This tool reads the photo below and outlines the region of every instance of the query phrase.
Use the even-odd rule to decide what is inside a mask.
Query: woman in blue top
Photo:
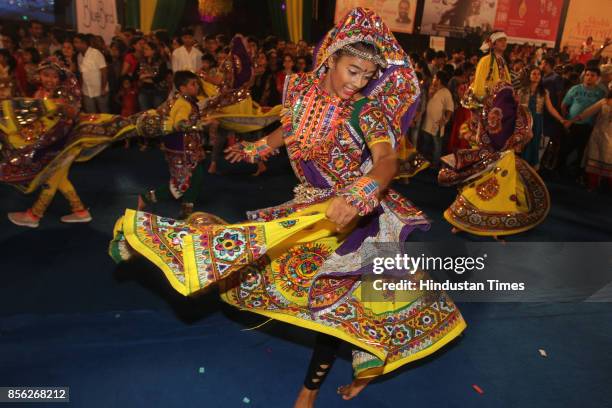
[[[539,168],[540,160],[541,145],[543,133],[544,109],[548,110],[549,114],[562,123],[568,123],[558,112],[552,104],[549,93],[544,87],[542,81],[542,71],[538,68],[533,68],[530,73],[529,83],[518,91],[519,103],[529,109],[533,119],[533,137],[530,142],[526,145],[521,156],[526,161],[536,170]]]

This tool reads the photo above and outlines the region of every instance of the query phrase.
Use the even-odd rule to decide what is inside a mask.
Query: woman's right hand
[[[336,230],[339,232],[345,229],[358,215],[358,210],[354,207],[347,203],[347,201],[342,197],[335,197],[330,203],[329,207],[326,211],[326,217],[332,222],[336,225]]]

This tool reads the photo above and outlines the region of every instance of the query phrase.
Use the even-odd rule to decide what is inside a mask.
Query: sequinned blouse
[[[288,76],[285,83],[281,121],[283,125],[283,135],[291,163],[296,175],[302,183],[307,183],[319,188],[331,189],[338,191],[369,171],[372,166],[370,148],[377,143],[392,143],[392,136],[377,99],[344,100],[330,95],[320,86],[320,80],[314,73],[303,73]]]

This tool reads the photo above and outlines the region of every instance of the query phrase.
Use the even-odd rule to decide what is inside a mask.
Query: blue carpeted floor
[[[58,222],[68,207],[59,196],[38,230],[17,228],[0,216],[0,236],[2,284],[0,290],[0,386],[71,386],[71,407],[290,407],[301,383],[310,355],[313,333],[275,321],[255,330],[245,330],[264,322],[262,318],[227,307],[212,292],[192,299],[182,298],[167,285],[157,269],[144,260],[116,266],[105,253],[114,222],[126,207],[134,207],[137,193],[168,181],[166,167],[159,150],[141,152],[114,147],[92,161],[74,166],[70,177],[95,217],[90,225],[67,226]],[[351,381],[347,349],[332,371],[320,395],[319,407],[576,407],[611,407],[612,361],[612,303],[517,304],[467,304],[459,305],[470,327],[459,340],[435,355],[376,381],[354,400],[346,403],[335,395],[336,386]],[[590,194],[570,181],[548,180],[553,206],[548,219],[539,227],[508,241],[612,241],[612,197],[606,192]],[[222,167],[224,176],[208,176],[200,208],[233,221],[242,220],[244,211],[276,204],[289,199],[294,180],[288,169],[285,157],[273,160],[268,173],[258,179],[248,176],[251,166]],[[438,187],[431,171],[398,188],[434,220],[431,231],[413,234],[410,240],[491,241],[452,233],[440,214],[455,197],[455,190]],[[0,185],[0,213],[26,209],[34,198]],[[176,215],[179,207],[173,204],[157,207],[157,213]],[[475,393],[472,384],[482,387],[484,394]],[[548,358],[541,357],[537,349],[546,349]]]

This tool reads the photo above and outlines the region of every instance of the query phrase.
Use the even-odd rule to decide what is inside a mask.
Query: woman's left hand
[[[337,225],[337,230],[339,231],[343,229],[351,223],[355,218],[358,214],[358,210],[347,203],[343,197],[335,197],[331,202],[326,212],[326,215],[328,219]]]

